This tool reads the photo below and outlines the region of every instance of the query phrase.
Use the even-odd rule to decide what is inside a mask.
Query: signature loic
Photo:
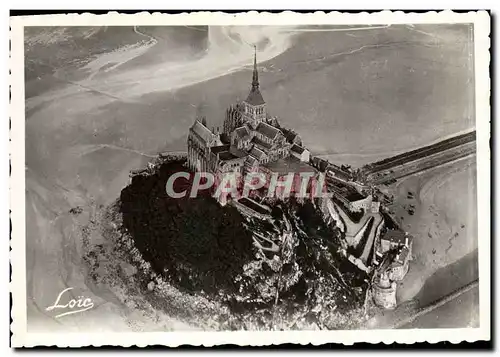
[[[74,288],[70,287],[60,292],[54,304],[46,308],[46,311],[50,311],[58,309],[63,310],[67,310],[59,314],[54,317],[57,318],[77,313],[85,311],[90,309],[94,307],[94,304],[91,298],[87,298],[79,295],[77,299],[71,299],[65,304],[60,303],[61,299],[66,292]]]

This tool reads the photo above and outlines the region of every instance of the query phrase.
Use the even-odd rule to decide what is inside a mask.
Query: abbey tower
[[[247,98],[243,103],[244,107],[243,116],[243,122],[249,123],[254,130],[258,124],[266,120],[267,113],[266,112],[266,104],[260,91],[259,86],[259,82],[257,64],[256,53],[256,49],[255,47],[254,61],[254,65],[251,90]]]

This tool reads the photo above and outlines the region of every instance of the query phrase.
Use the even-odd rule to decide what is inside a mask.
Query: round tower
[[[396,301],[396,283],[390,281],[388,276],[386,272],[383,272],[374,279],[374,283],[372,287],[373,293],[373,297],[375,304],[379,307],[386,309],[393,309],[397,306]]]

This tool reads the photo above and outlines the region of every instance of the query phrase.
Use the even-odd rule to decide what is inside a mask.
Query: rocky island
[[[387,207],[393,201],[381,187],[388,182],[426,168],[431,160],[452,161],[471,154],[473,135],[469,134],[354,170],[346,165],[337,165],[314,155],[303,145],[299,134],[281,125],[277,117],[270,116],[259,88],[257,62],[255,57],[251,90],[246,100],[227,109],[223,129],[208,127],[206,117],[198,117],[190,129],[187,153],[164,153],[148,164],[148,168],[131,171],[129,185],[122,190],[120,198],[108,211],[108,232],[130,251],[145,275],[144,287],[159,305],[170,311],[174,308],[192,322],[193,314],[204,314],[202,328],[258,329],[351,328],[361,325],[378,311],[397,308],[397,287],[409,270],[412,253],[413,237],[401,228],[397,219]],[[175,301],[163,302],[173,291],[183,295],[183,308]],[[256,183],[244,176],[262,179]]]

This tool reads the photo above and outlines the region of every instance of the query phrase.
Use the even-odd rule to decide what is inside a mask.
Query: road
[[[427,146],[367,165],[362,168],[363,174],[374,184],[379,184],[415,173],[426,169],[446,163],[471,154],[475,152],[475,148],[476,132],[474,131],[444,140],[432,145]]]

